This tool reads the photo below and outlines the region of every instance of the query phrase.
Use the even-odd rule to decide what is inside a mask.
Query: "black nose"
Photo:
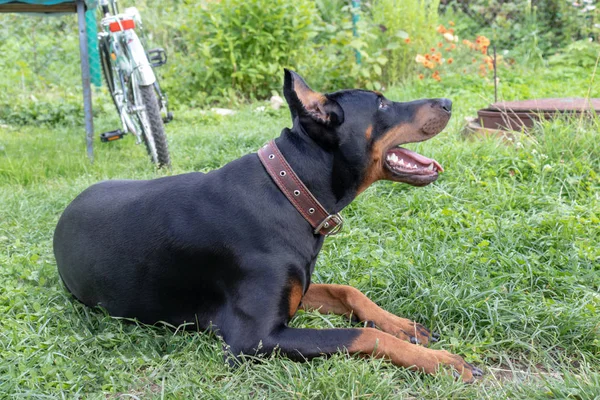
[[[444,98],[438,99],[438,101],[441,108],[447,112],[450,113],[452,109],[452,104],[451,100]]]

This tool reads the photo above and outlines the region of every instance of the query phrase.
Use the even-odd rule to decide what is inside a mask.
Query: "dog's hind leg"
[[[300,329],[284,327],[271,333],[268,338],[255,341],[262,344],[259,350],[256,345],[241,351],[245,354],[270,353],[275,350],[290,358],[301,361],[308,360],[323,355],[327,355],[346,350],[351,354],[355,354],[389,359],[394,365],[432,374],[438,373],[441,366],[448,366],[452,371],[455,377],[461,377],[464,382],[471,382],[474,376],[480,376],[482,371],[464,361],[460,356],[452,354],[444,350],[435,350],[411,344],[379,330],[371,328],[325,329]]]
[[[301,308],[308,310],[317,310],[324,314],[330,313],[355,317],[360,321],[371,321],[381,330],[402,340],[417,344],[426,345],[430,342],[437,341],[438,337],[422,325],[405,318],[398,317],[382,309],[356,288],[344,285],[322,284],[311,284],[302,299]]]

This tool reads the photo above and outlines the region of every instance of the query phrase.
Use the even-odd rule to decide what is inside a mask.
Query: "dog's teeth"
[[[399,162],[398,161],[398,158],[396,154],[392,154],[391,159],[392,157],[392,162],[395,163]]]
[[[428,170],[433,171],[434,169],[434,165],[432,162],[427,168]]]
[[[402,166],[406,165],[405,164],[403,159],[400,159],[399,164]]]
[[[418,168],[416,164],[414,164],[412,168],[415,169],[417,169]]]

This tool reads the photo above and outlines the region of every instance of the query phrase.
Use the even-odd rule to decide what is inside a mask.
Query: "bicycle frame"
[[[136,22],[140,24],[139,12],[134,7],[126,9],[126,13],[118,13],[116,0],[101,0],[100,5],[104,14],[100,24],[104,30],[98,34],[100,40],[108,40],[111,55],[118,66],[118,71],[114,71],[121,82],[121,86],[126,92],[128,87],[123,80],[130,83],[129,87],[134,88],[138,85],[153,85],[157,80],[142,44],[134,29]],[[139,144],[141,140],[141,134],[135,126],[129,114],[137,111],[135,104],[130,104],[129,93],[115,93],[121,100],[118,106],[124,131],[132,132],[136,137]],[[136,90],[132,89],[135,103],[139,104]],[[110,15],[108,7],[109,3],[114,14]]]
[[[109,32],[105,31],[104,33],[114,36],[113,45],[113,49],[117,57],[117,61],[122,69],[130,75],[135,73],[138,82],[143,85],[151,85],[157,80],[140,40],[133,28],[128,28],[123,26],[124,18],[131,17],[129,14],[119,14],[103,18],[101,22],[102,26],[106,29],[115,24],[121,28],[121,31]],[[123,53],[128,51],[129,57]],[[128,62],[132,59],[132,63]]]

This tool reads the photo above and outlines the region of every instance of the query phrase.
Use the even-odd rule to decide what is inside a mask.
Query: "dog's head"
[[[438,162],[403,148],[399,145],[427,140],[441,132],[450,119],[452,103],[447,99],[428,99],[409,102],[394,102],[387,99],[379,92],[364,90],[346,90],[325,94],[314,92],[296,72],[285,70],[284,95],[289,105],[292,117],[305,133],[324,149],[334,153],[340,168],[350,169],[358,183],[358,194],[375,181],[383,179],[407,183],[416,186],[423,186],[435,181],[443,169]]]

